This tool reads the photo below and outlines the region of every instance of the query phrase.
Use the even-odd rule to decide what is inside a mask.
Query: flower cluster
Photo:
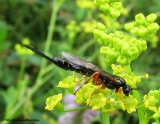
[[[15,47],[16,50],[19,55],[32,55],[35,53],[29,49],[28,49],[24,47],[19,44],[16,44]],[[29,38],[26,38],[22,39],[22,44],[30,45],[30,39]]]
[[[45,109],[50,110],[50,111],[54,109],[53,108],[58,104],[58,102],[62,100],[62,95],[60,92],[60,94],[49,97],[46,99],[46,105]]]
[[[97,21],[95,20],[94,20],[90,22],[88,21],[84,21],[78,25],[78,23],[77,25],[75,21],[71,21],[66,27],[67,30],[74,33],[75,31],[75,34],[80,31],[82,30],[86,33],[92,33],[94,29],[95,29],[97,25]]]
[[[108,27],[106,28],[110,28],[111,30],[111,25],[109,19],[110,18],[106,15],[102,13],[101,12],[98,16],[102,21],[103,19],[104,24]],[[120,26],[119,22],[117,21],[115,21],[114,24],[116,28],[119,28]]]
[[[127,69],[122,67],[121,65],[114,66],[116,65],[112,64],[111,66],[113,70],[113,74],[121,77],[127,82],[125,83],[131,86],[134,86],[137,82],[141,82],[141,78],[148,78],[148,74],[147,74],[144,76],[138,76],[136,75],[132,72],[128,74],[127,72],[126,74],[127,70]],[[136,111],[136,109],[135,108],[138,103],[138,101],[135,97],[134,99],[132,95],[127,96],[123,95],[125,94],[119,93],[115,95],[117,96],[119,101],[120,101],[119,104],[122,108],[123,110],[127,110],[128,114],[129,113]]]
[[[66,27],[67,30],[74,32],[78,32],[80,30],[79,26],[77,26],[76,22],[74,20],[70,22]]]
[[[128,85],[133,86],[138,82],[141,82],[141,79],[144,78],[148,78],[149,77],[148,74],[146,74],[143,76],[138,76],[132,72],[130,73],[126,73],[127,71],[128,70],[120,65],[117,65],[117,66],[113,64],[111,65],[113,72],[113,74],[123,78],[124,80],[125,78],[126,84],[130,84]]]
[[[80,24],[80,26],[83,30],[85,33],[92,33],[94,29],[95,29],[97,25],[97,21],[95,20],[94,20],[90,22],[89,21],[85,21]]]
[[[124,28],[126,29],[124,30],[130,31],[131,34],[136,35],[142,38],[143,39],[148,39],[146,40],[152,43],[152,47],[156,48],[155,47],[157,46],[158,38],[156,37],[156,33],[158,29],[159,31],[159,25],[156,23],[155,22],[156,18],[157,20],[157,15],[155,14],[151,14],[146,17],[141,13],[139,15],[138,13],[135,17],[135,21],[130,23],[125,24]]]
[[[131,34],[137,35],[143,38],[148,38],[148,39],[153,37],[156,33],[157,30],[159,30],[159,26],[158,24],[154,22],[157,18],[157,15],[156,14],[152,14],[148,15],[145,19],[145,17],[141,12],[139,15],[138,13],[135,17],[135,22],[133,22],[125,24],[125,30],[130,31]]]
[[[76,94],[76,96],[75,101],[79,104],[86,103],[87,105],[92,107],[92,110],[102,110],[102,112],[109,113],[113,112],[114,110],[114,105],[115,101],[114,98],[108,98],[110,91],[110,90],[106,88],[106,89],[101,90],[95,94],[93,96],[92,93],[100,86],[96,86],[91,83],[93,82],[91,82],[85,85],[80,89],[79,90]]]
[[[116,97],[117,95],[119,102],[120,100],[119,105],[121,106],[122,110],[127,110],[128,113],[131,113],[136,111],[136,108],[135,108],[138,103],[138,100],[131,95],[127,96],[123,95],[125,94],[118,94],[120,93],[116,94]]]
[[[97,25],[97,29],[94,30],[94,36],[98,43],[102,45],[104,45],[104,47],[101,47],[100,52],[101,54],[106,56],[105,61],[105,62],[109,64],[114,63],[116,63],[122,65],[127,65],[131,63],[131,61],[135,60],[142,52],[143,51],[147,49],[147,44],[145,40],[139,39],[139,40],[137,39],[123,34],[123,32],[117,31],[115,33],[111,33],[107,34],[107,31],[105,25],[101,23],[98,23]]]
[[[152,90],[147,94],[149,95],[144,95],[144,101],[143,99],[145,107],[152,111],[157,112],[159,111],[160,101],[160,90],[156,90],[152,91]]]
[[[79,6],[81,8],[88,8],[95,9],[95,7],[92,1],[90,0],[77,0],[76,2],[77,6]]]
[[[66,28],[69,32],[69,41],[72,46],[75,41],[75,39],[78,33],[81,32],[88,34],[88,33],[92,33],[94,29],[95,29],[97,25],[97,21],[96,20],[90,21],[85,21],[79,24],[77,24],[74,20],[70,22],[66,27]]]
[[[111,17],[116,18],[120,16],[121,12],[122,4],[121,0],[94,0],[94,4],[96,5],[98,9],[102,11],[104,13],[111,16]]]

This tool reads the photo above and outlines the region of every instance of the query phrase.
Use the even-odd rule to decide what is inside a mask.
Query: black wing
[[[62,52],[62,56],[65,57],[63,58],[70,62],[83,68],[85,68],[92,71],[97,72],[99,72],[101,76],[103,76],[109,79],[111,79],[115,81],[116,79],[115,80],[114,75],[112,75],[106,72],[99,67],[91,63],[89,63],[89,62],[82,59],[76,56],[71,54],[72,53]]]

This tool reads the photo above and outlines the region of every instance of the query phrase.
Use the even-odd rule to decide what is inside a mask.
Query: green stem
[[[24,74],[25,69],[26,55],[23,55],[22,58],[20,68],[19,76],[17,82],[17,90],[18,88],[17,92],[17,96],[15,96],[19,99],[21,99],[23,94],[24,94],[24,88],[26,85],[26,83],[22,82],[22,81]],[[16,97],[15,99],[13,99],[9,105],[8,104],[7,108],[5,112],[5,116],[6,118],[10,118],[12,115],[11,111],[15,108],[15,104],[17,101]]]
[[[71,109],[67,109],[62,112],[65,112],[78,111],[80,110],[91,109],[91,107],[85,106],[84,107],[80,107]]]
[[[124,66],[124,67],[126,71],[126,73],[130,74],[132,71],[130,65],[131,64]]]
[[[87,42],[82,46],[80,48],[78,51],[78,53],[79,53],[83,54],[88,48],[89,47],[96,42],[94,41],[96,40],[92,39]]]
[[[53,34],[55,27],[56,19],[58,11],[60,7],[64,0],[58,0],[60,1],[56,0],[53,0],[53,5],[52,9],[53,8],[50,22],[49,27],[49,29],[45,45],[44,52],[46,54],[48,53],[50,48]],[[47,61],[44,59],[43,59],[40,69],[40,71],[37,78],[36,82],[29,95],[30,96],[31,96],[38,90],[40,86],[41,86],[46,82],[44,82],[41,80],[43,75],[44,75],[44,72],[43,72],[45,68],[46,64]]]
[[[52,69],[56,66],[55,65],[51,63],[51,64],[46,67],[44,71],[44,68],[41,74],[43,76],[52,70],[54,70]]]
[[[146,120],[143,109],[139,108],[137,108],[139,117],[139,124],[145,124],[147,120]],[[141,103],[141,101],[138,91],[134,90],[133,92],[133,96],[138,100],[138,103]],[[137,88],[136,85],[132,88]]]
[[[138,111],[139,119],[139,123],[141,124],[145,124],[146,120],[145,118],[144,111],[141,109],[137,109]],[[140,104],[141,102],[141,100],[139,94],[137,90],[134,90],[133,92],[133,96],[137,99]],[[127,72],[127,73],[131,73],[131,70],[130,65],[126,65],[128,66],[125,66],[125,68]],[[133,88],[137,88],[135,84],[133,87]]]
[[[56,4],[58,4],[57,1],[58,0],[52,0],[54,1],[53,4],[52,8],[53,8],[51,17],[50,21],[49,28],[46,41],[45,44],[44,53],[47,54],[48,53],[50,48],[53,35],[53,34],[55,27],[56,19],[59,8],[60,7]],[[40,72],[38,78],[41,78],[41,74],[43,69],[45,68],[47,60],[45,59],[43,59],[40,69]]]
[[[17,88],[19,89],[21,86],[21,81],[24,75],[25,68],[26,56],[27,55],[23,55],[22,58],[22,59],[20,67],[20,71],[17,83]]]
[[[104,124],[110,124],[109,115],[108,113],[103,113],[102,111],[103,121],[104,119]]]
[[[117,32],[116,31],[116,29],[113,18],[109,15],[108,15],[111,26],[113,33]]]
[[[9,114],[6,113],[6,116],[4,116],[9,118],[12,117],[12,113],[13,114],[17,111],[18,111],[19,108],[23,106],[26,101],[31,98],[34,93],[42,86],[45,82],[42,81],[42,73],[44,76],[44,72],[43,72],[46,65],[46,60],[43,59],[40,69],[40,71],[37,78],[36,82],[30,92],[29,91],[25,99],[20,99],[18,103],[13,107],[11,113]],[[53,5],[52,9],[53,8],[50,22],[49,29],[46,42],[45,47],[45,55],[49,50],[49,48],[51,44],[53,34],[55,26],[56,17],[61,4],[62,4],[64,0],[53,0]],[[20,77],[19,75],[17,87],[18,89],[21,85],[20,83],[22,78],[24,74],[25,66],[25,57],[23,57],[22,60],[20,72]]]
[[[45,75],[47,76],[43,78],[42,82],[46,83],[44,82],[46,82],[53,77],[53,73],[49,73],[51,74]]]

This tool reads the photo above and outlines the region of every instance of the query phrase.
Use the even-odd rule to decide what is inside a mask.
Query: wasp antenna
[[[53,59],[52,59],[39,51],[27,45],[24,44],[22,45],[33,51],[41,56],[54,63]]]
[[[146,89],[138,88],[133,88],[130,90],[140,90],[145,92],[145,94],[147,94],[147,90]]]
[[[131,90],[139,90],[136,88],[131,88]]]

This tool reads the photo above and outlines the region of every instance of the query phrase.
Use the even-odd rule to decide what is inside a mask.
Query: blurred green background
[[[111,72],[108,65],[105,64],[103,55],[99,55],[100,45],[95,41],[92,32],[97,21],[105,22],[99,15],[101,13],[97,8],[91,6],[87,7],[83,1],[73,0],[0,0],[0,100],[0,120],[5,119],[39,119],[39,121],[34,123],[47,124],[57,124],[60,117],[64,116],[64,113],[60,112],[55,109],[52,111],[45,110],[45,101],[47,97],[60,93],[69,94],[63,89],[57,88],[57,83],[65,78],[69,75],[72,75],[72,72],[64,70],[44,61],[41,57],[35,54],[31,55],[27,54],[22,54],[24,47],[19,46],[20,53],[15,47],[18,43],[22,45],[22,42],[29,41],[31,46],[32,46],[40,51],[45,52],[49,57],[60,56],[62,51],[70,52],[87,60],[101,67],[106,71]],[[148,42],[148,49],[140,55],[138,59],[131,63],[131,69],[141,76],[147,73],[150,75],[150,79],[144,79],[137,87],[148,90],[160,89],[160,53],[159,32],[157,32],[156,42],[152,43]],[[142,13],[146,16],[151,13],[155,13],[159,16],[156,21],[159,25],[160,23],[159,13],[160,3],[158,0],[124,0],[123,4],[125,11],[116,22],[123,31],[122,27],[125,23],[133,21],[135,14]],[[128,123],[133,124],[138,123],[138,118],[137,113],[129,114],[120,110],[117,110],[110,115],[111,123],[114,124]],[[95,115],[90,123],[95,124],[103,124],[100,113]],[[71,120],[74,120],[73,124],[86,124],[81,121],[87,116],[77,116]],[[70,124],[66,119],[66,123],[58,122],[61,124]],[[82,111],[77,114],[81,115],[85,112]],[[139,91],[143,94],[145,94],[144,90]],[[78,78],[83,76],[76,74]],[[67,116],[70,116],[75,113],[71,113]],[[4,123],[13,123],[8,121]],[[42,66],[41,63],[45,63]]]

